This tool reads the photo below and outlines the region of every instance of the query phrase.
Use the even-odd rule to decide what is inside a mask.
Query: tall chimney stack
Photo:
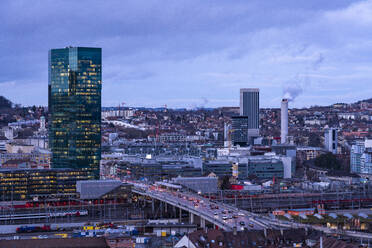
[[[287,142],[288,130],[288,99],[282,99],[281,106],[281,143],[283,144]]]

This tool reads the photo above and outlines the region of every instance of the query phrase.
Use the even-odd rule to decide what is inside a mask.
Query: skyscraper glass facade
[[[253,88],[249,88],[245,89],[240,89],[240,115],[243,116],[247,116],[248,118],[248,129],[259,129],[259,89]]]
[[[232,139],[233,145],[235,145],[246,146],[248,142],[248,117],[244,116],[233,116],[232,119],[232,126],[233,134]]]
[[[75,168],[87,170],[92,177],[99,178],[99,164],[101,156],[101,99],[102,77],[102,69],[101,48],[68,47],[61,49],[53,49],[49,51],[49,66],[48,101],[50,118],[49,121],[49,142],[52,153],[52,168]]]

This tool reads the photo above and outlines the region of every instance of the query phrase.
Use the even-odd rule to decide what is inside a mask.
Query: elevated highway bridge
[[[168,208],[168,205],[174,208],[178,208],[180,212],[185,211],[189,213],[190,221],[191,223],[195,223],[196,217],[200,219],[200,227],[205,228],[206,226],[206,222],[213,224],[214,228],[219,228],[228,231],[238,231],[246,229],[264,230],[265,229],[294,229],[301,228],[317,230],[327,234],[331,234],[347,236],[356,238],[372,240],[372,234],[354,231],[338,230],[316,225],[303,224],[275,219],[259,214],[250,212],[222,202],[218,202],[206,198],[194,193],[168,190],[151,185],[133,181],[124,181],[133,185],[132,191],[135,193],[152,199],[153,208],[155,199],[156,200],[162,203],[164,208]]]

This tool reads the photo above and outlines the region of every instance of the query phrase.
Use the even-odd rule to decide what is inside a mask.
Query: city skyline
[[[292,1],[284,3],[252,1],[248,4],[242,1],[231,3],[227,1],[213,2],[182,1],[175,3],[164,1],[162,6],[156,1],[131,1],[123,2],[115,1],[104,5],[97,2],[88,6],[83,3],[59,5],[53,2],[31,4],[26,1],[3,1],[1,13],[2,26],[0,32],[7,34],[1,41],[3,48],[0,73],[0,85],[3,95],[12,101],[24,105],[47,105],[47,62],[46,51],[53,47],[80,46],[102,47],[105,72],[103,79],[102,106],[116,106],[124,102],[129,106],[160,107],[166,105],[173,108],[182,107],[188,108],[203,107],[239,106],[238,92],[240,88],[260,88],[262,107],[279,107],[280,100],[287,92],[292,97],[297,97],[290,105],[296,107],[344,102],[348,103],[370,98],[372,90],[365,87],[371,80],[370,62],[365,54],[369,53],[369,32],[365,32],[371,24],[372,1],[342,1],[327,3],[320,1]],[[15,13],[23,13],[19,19]],[[95,15],[99,17],[88,18]]]
[[[94,247],[98,248],[133,247],[154,248],[237,247],[343,247],[348,248],[371,247],[372,233],[372,67],[369,55],[372,51],[372,0],[286,0],[217,0],[79,0],[5,0],[0,2],[0,64],[0,247]]]

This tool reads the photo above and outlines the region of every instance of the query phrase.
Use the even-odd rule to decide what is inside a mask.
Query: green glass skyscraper
[[[49,143],[52,153],[52,168],[78,168],[88,171],[93,178],[99,178],[99,164],[101,156],[101,100],[102,78],[102,53],[101,48],[71,47],[60,49],[53,49],[49,51],[49,77],[48,88],[49,122]]]

